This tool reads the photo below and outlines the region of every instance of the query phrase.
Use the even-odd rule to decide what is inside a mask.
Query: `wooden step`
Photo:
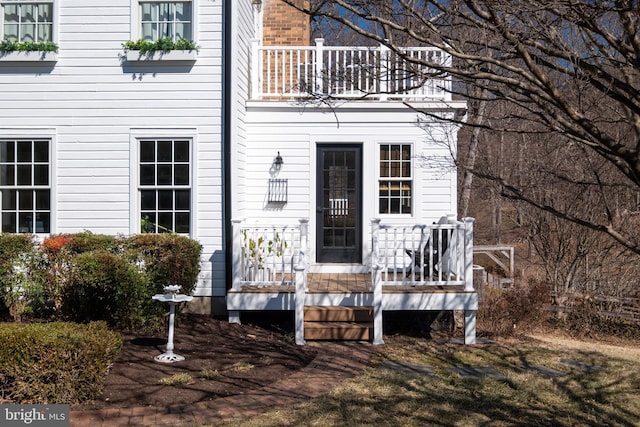
[[[306,306],[304,314],[304,337],[308,340],[370,340],[373,335],[373,307],[321,306]]]
[[[337,340],[341,341],[352,340],[370,340],[373,333],[373,322],[326,322],[314,321],[308,322],[304,321],[304,338],[307,340]]]
[[[306,306],[304,310],[304,318],[305,322],[373,322],[373,307],[356,307],[334,306]]]

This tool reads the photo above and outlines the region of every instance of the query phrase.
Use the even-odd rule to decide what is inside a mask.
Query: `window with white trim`
[[[50,195],[50,156],[49,152],[50,140],[44,139],[0,139],[0,180],[2,232],[11,233],[50,233],[51,204]]]
[[[9,0],[0,2],[2,9],[2,40],[14,42],[53,42],[53,0],[45,1],[24,1]]]
[[[379,190],[379,214],[412,214],[412,189],[413,185],[412,170],[412,144],[380,144]]]
[[[153,41],[163,38],[169,38],[173,40],[184,39],[193,40],[193,24],[192,1],[186,1],[160,2],[156,1],[140,1],[140,38]]]
[[[139,143],[139,189],[141,232],[146,233],[154,233],[173,232],[181,234],[189,234],[191,227],[191,141],[186,139],[141,139]]]

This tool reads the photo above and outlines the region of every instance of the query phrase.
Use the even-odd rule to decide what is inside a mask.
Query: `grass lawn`
[[[525,339],[498,340],[491,343],[466,346],[442,340],[397,335],[385,337],[385,345],[377,347],[372,366],[362,374],[319,398],[288,409],[280,409],[248,419],[232,421],[229,426],[275,426],[290,425],[323,426],[366,425],[387,426],[640,426],[640,348],[629,345],[616,346],[546,335],[540,335]],[[497,379],[486,377],[474,378],[462,377],[450,367],[494,367],[503,378]],[[398,369],[388,369],[389,361],[433,367],[432,373],[408,373]],[[532,366],[541,367],[543,373],[521,367]]]

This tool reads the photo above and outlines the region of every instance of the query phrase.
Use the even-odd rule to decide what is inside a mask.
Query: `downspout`
[[[231,215],[231,193],[230,189],[231,181],[231,119],[230,115],[231,107],[231,84],[232,62],[230,58],[232,50],[232,39],[231,35],[232,25],[232,1],[222,1],[223,12],[222,51],[222,89],[222,110],[221,114],[223,149],[222,164],[223,222],[224,261],[225,259],[224,275],[225,287],[228,291],[231,287],[232,251],[228,249],[232,248]]]

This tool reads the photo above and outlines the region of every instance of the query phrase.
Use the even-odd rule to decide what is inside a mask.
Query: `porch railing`
[[[442,286],[463,285],[464,291],[473,292],[473,218],[465,218],[461,223],[452,218],[446,217],[436,224],[426,225],[395,226],[381,224],[380,219],[372,219],[372,285],[374,320],[374,344],[383,344],[382,327],[383,322],[382,313],[383,285]],[[465,310],[465,344],[475,344],[475,310]]]
[[[306,258],[308,237],[308,219],[301,219],[296,226],[265,226],[245,224],[239,220],[232,221],[233,229],[234,272],[232,288],[239,291],[243,285],[296,285],[296,271],[306,272],[307,262]],[[301,265],[302,269],[295,270]]]
[[[372,220],[372,267],[379,272],[379,283],[386,285],[463,286],[465,291],[473,291],[473,219],[466,219],[461,222],[446,217],[437,223],[399,226],[381,224],[379,220]]]
[[[299,99],[328,96],[339,98],[361,98],[383,100],[391,99],[414,100],[436,99],[451,100],[451,81],[448,76],[429,68],[429,64],[447,65],[451,63],[451,57],[442,50],[427,47],[415,48],[405,48],[399,52],[392,52],[383,45],[372,47],[346,47],[324,46],[324,39],[315,39],[315,46],[261,46],[258,40],[253,40],[252,48],[251,83],[251,98],[255,100],[264,99]]]

